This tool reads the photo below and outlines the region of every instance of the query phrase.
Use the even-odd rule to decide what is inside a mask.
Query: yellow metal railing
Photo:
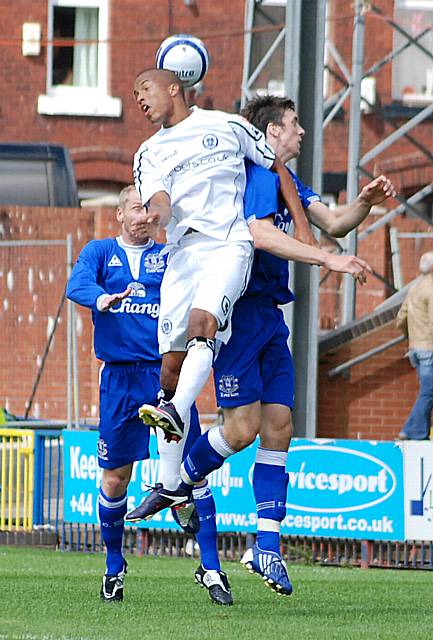
[[[0,428],[0,530],[23,530],[27,531],[32,529],[33,521],[34,474],[34,449],[35,439],[34,432],[30,430]]]

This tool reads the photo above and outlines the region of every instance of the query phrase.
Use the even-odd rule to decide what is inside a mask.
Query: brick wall
[[[3,365],[0,372],[0,403],[14,413],[24,415],[44,354],[48,338],[59,311],[59,319],[30,415],[36,417],[66,418],[66,373],[67,309],[65,304],[61,307],[66,278],[66,245],[61,246],[0,247],[0,284],[2,304],[0,308],[0,352]],[[76,209],[0,207],[1,235],[2,240],[60,240],[64,242],[67,234],[71,234],[76,248],[94,236],[94,215],[90,210]],[[79,324],[83,339],[80,346],[80,369],[83,404],[89,409],[91,383],[86,363],[91,356],[91,347],[89,329]]]
[[[392,339],[400,334],[391,323],[385,327],[367,336],[360,338],[334,352],[322,356],[319,363],[318,420],[318,437],[361,438],[384,440],[394,438],[401,429],[416,397],[417,385],[415,373],[404,356],[407,350],[407,343],[403,342],[380,354],[375,356],[352,368],[347,376],[340,375],[333,378],[328,378],[328,371],[336,366]]]
[[[47,336],[62,297],[66,274],[65,247],[31,247],[26,249],[0,248],[0,285],[2,304],[0,308],[0,352],[3,364],[0,374],[0,403],[16,414],[23,415],[35,381],[47,340]],[[349,377],[328,378],[327,373],[330,369],[398,335],[394,326],[388,326],[322,357],[319,366],[318,417],[319,435],[329,437],[361,437],[384,439],[392,437],[399,429],[415,398],[417,387],[415,374],[405,358],[406,344],[402,343],[352,369]],[[0,218],[3,239],[65,239],[67,234],[72,234],[75,257],[89,239],[116,235],[118,229],[113,209],[57,209],[1,207]],[[64,306],[33,405],[30,416],[61,419],[66,417],[66,308]],[[96,417],[98,413],[98,365],[92,349],[92,329],[89,311],[77,306],[78,354],[80,389],[80,411],[82,417]],[[419,256],[433,246],[430,239],[400,239],[404,283],[409,282],[417,273]],[[363,254],[379,270],[384,264],[383,251],[387,244],[387,230],[383,229],[363,241]],[[384,297],[384,286],[371,278],[359,298],[359,308],[368,314]],[[210,380],[198,402],[201,413],[214,413],[216,409],[212,382]],[[338,296],[328,281],[321,287],[322,321],[324,316],[323,308],[335,301]],[[415,220],[398,220],[400,231],[426,231],[428,226]]]
[[[67,386],[67,303],[60,310],[66,279],[66,246],[0,247],[0,289],[2,303],[0,307],[0,352],[3,365],[0,371],[0,404],[16,415],[24,416],[42,362],[50,331],[59,309],[59,320],[50,349],[47,354],[40,381],[33,399],[30,417],[65,419],[67,414],[66,390]],[[82,247],[91,239],[117,235],[118,227],[113,208],[79,209],[0,207],[1,240],[65,240],[68,233],[72,236],[75,259]],[[84,419],[98,416],[98,363],[93,353],[91,316],[89,310],[76,305],[80,414]],[[212,381],[209,381],[197,405],[203,414],[214,413],[216,409]]]
[[[126,184],[131,180],[132,156],[141,142],[153,132],[139,111],[132,96],[134,78],[141,69],[153,65],[157,47],[164,38],[173,33],[191,32],[205,38],[212,64],[206,79],[206,90],[200,104],[233,111],[240,94],[242,65],[244,2],[240,0],[225,0],[200,2],[197,10],[186,7],[182,0],[148,0],[144,3],[133,0],[119,0],[110,3],[110,85],[111,95],[122,98],[123,108],[122,118],[73,117],[40,115],[36,110],[38,96],[45,93],[46,81],[46,46],[42,47],[41,56],[24,58],[21,53],[21,31],[23,22],[41,22],[44,39],[47,31],[47,1],[18,0],[12,3],[0,0],[3,39],[0,43],[2,63],[0,71],[0,115],[3,141],[48,141],[67,145],[70,149],[78,182],[94,180]]]
[[[110,32],[110,93],[123,101],[122,118],[65,117],[38,115],[36,108],[38,95],[45,93],[46,73],[46,46],[39,57],[23,57],[21,53],[21,28],[24,21],[41,22],[45,39],[48,2],[14,1],[0,0],[3,38],[0,42],[2,61],[0,69],[0,119],[3,141],[44,141],[65,144],[70,148],[78,181],[123,184],[130,182],[132,153],[151,132],[134,103],[131,93],[134,77],[141,68],[152,64],[157,46],[167,35],[177,32],[192,32],[205,39],[212,61],[199,104],[232,111],[240,96],[243,56],[244,0],[199,1],[196,9],[186,7],[182,0],[148,0],[139,4],[134,0],[119,0],[111,3]],[[0,401],[22,415],[33,384],[48,332],[58,307],[64,284],[64,263],[61,249],[32,250],[27,255],[5,254],[0,279],[3,294],[0,315],[4,329],[0,337],[0,351],[4,365],[0,378]],[[404,346],[400,345],[353,370],[349,379],[326,380],[326,369],[368,348],[367,342],[383,340],[379,333],[363,344],[363,338],[334,354],[328,354],[320,364],[321,380],[319,392],[319,428],[321,435],[371,433],[371,437],[383,437],[399,428],[398,422],[409,409],[416,392],[415,376],[403,358]],[[4,208],[0,209],[1,238],[64,238],[67,232],[72,233],[76,252],[89,239],[115,233],[112,210],[54,210]],[[401,140],[383,153],[367,169],[388,172],[398,188],[407,195],[433,179],[432,165],[426,162],[420,150]],[[47,360],[47,366],[35,401],[34,412],[49,417],[63,417],[65,413],[65,322],[62,314],[61,321]],[[78,313],[80,372],[80,403],[85,416],[97,413],[96,363],[91,348],[89,314],[84,311]],[[346,101],[343,119],[332,123],[325,129],[324,150],[324,171],[345,171],[347,159],[348,107]],[[346,65],[350,68],[353,5],[345,0],[331,0],[329,31]],[[365,63],[366,68],[392,49],[392,30],[383,19],[368,13],[366,17]],[[359,252],[380,274],[390,277],[390,255],[388,229],[384,228],[359,244]],[[321,306],[320,323],[323,328],[332,328],[340,321],[341,277],[332,275],[323,282],[320,295]],[[362,154],[405,122],[384,123],[373,113],[362,118]],[[431,240],[400,240],[404,282],[415,276],[419,255],[432,247]],[[358,292],[357,315],[368,313],[387,295],[386,285],[370,277],[367,285]],[[391,65],[385,65],[377,75],[378,103],[385,105],[391,102]],[[418,126],[414,135],[429,149],[433,144],[433,131],[430,120]],[[199,404],[203,411],[215,411],[212,388],[209,384]],[[392,222],[402,230],[427,230],[425,224],[409,219]],[[385,15],[392,16],[394,0],[378,0],[374,3]],[[398,407],[396,416],[384,416],[386,395]],[[361,424],[360,413],[365,412],[370,402],[368,420]],[[333,90],[341,86],[335,80]],[[406,394],[400,394],[402,383]],[[394,423],[381,423],[386,418]]]
[[[330,379],[327,374],[329,370],[400,335],[393,322],[388,325],[322,356],[319,362],[318,407],[318,436],[352,438],[391,439],[400,431],[417,395],[418,387],[416,375],[405,356],[408,346],[405,341],[353,367],[348,375],[340,375]],[[433,238],[401,238],[399,242],[403,284],[407,284],[418,275],[419,258],[424,252],[433,250]],[[360,255],[382,274],[387,273],[391,279],[391,272],[386,263],[387,253],[389,262],[388,229],[384,227],[360,243]],[[357,294],[357,318],[368,313],[385,299],[385,287],[369,276],[368,284]],[[431,227],[421,221],[410,218],[396,218],[392,225],[401,232],[432,232]],[[327,302],[329,310],[331,300],[339,299],[341,292],[330,291],[321,293],[321,314]]]
[[[140,69],[153,64],[155,52],[160,42],[171,33],[190,32],[203,37],[209,50],[212,64],[205,80],[205,90],[197,104],[232,111],[240,97],[243,59],[244,0],[201,0],[195,7],[187,7],[182,0],[148,0],[144,3],[133,0],[119,0],[110,3],[110,63],[109,82],[111,94],[123,100],[122,118],[48,116],[37,114],[37,97],[46,91],[46,45],[38,57],[23,57],[21,53],[21,31],[23,21],[41,22],[44,39],[47,31],[47,2],[16,1],[12,3],[0,0],[3,38],[0,42],[2,62],[0,70],[0,114],[3,141],[45,141],[64,144],[70,148],[78,181],[84,183],[91,181],[125,184],[131,180],[132,155],[143,139],[153,132],[139,112],[132,97],[133,80]],[[346,171],[349,100],[345,102],[343,120],[334,121],[324,131],[324,171]],[[345,0],[330,0],[329,33],[346,65],[350,68],[353,24],[353,6]],[[365,68],[392,50],[392,30],[384,19],[369,12],[365,20]],[[362,135],[362,154],[394,130],[392,124],[384,124],[377,115],[363,116]],[[390,168],[388,161],[413,155],[415,151],[407,140],[400,140],[366,168],[372,171]],[[384,105],[391,103],[392,64],[387,64],[376,74],[378,103]],[[417,137],[430,149],[433,143],[433,131],[430,120],[418,126]],[[416,175],[405,175],[404,188],[409,190],[432,179],[431,164],[422,183]],[[379,0],[374,4],[387,16],[393,16],[393,0]],[[331,79],[331,89],[336,90],[342,85]],[[417,162],[424,157],[416,151]],[[393,121],[398,126],[404,122]],[[333,67],[341,75],[334,62]]]

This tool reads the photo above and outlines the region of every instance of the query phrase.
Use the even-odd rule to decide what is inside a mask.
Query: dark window
[[[87,87],[96,87],[98,83],[98,32],[99,8],[55,6],[53,16],[53,39],[60,42],[57,46],[53,46],[52,86],[65,85]],[[62,40],[64,40],[64,46],[59,46]],[[75,41],[70,46],[68,41]]]

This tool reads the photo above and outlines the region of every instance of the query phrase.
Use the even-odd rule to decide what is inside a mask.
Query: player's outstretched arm
[[[252,220],[249,224],[249,228],[253,237],[255,248],[264,250],[283,259],[296,261],[314,265],[323,266],[334,271],[350,273],[362,284],[366,281],[366,273],[372,271],[371,267],[363,260],[355,256],[335,255],[327,252],[317,247],[302,243],[286,234],[274,226],[273,219],[270,215],[266,218]]]
[[[66,293],[67,298],[78,304],[96,311],[98,298],[107,293],[98,281],[98,275],[106,260],[106,254],[103,245],[103,241],[97,240],[92,240],[82,249],[76,263],[73,268],[67,284]]]
[[[333,271],[347,273],[353,276],[361,285],[366,283],[367,279],[367,273],[372,273],[372,269],[368,263],[359,257],[351,255],[337,255],[325,252],[326,255],[323,264],[324,267]]]
[[[271,169],[277,173],[280,179],[280,188],[281,194],[287,207],[290,212],[295,228],[295,232],[294,237],[301,242],[315,246],[320,247],[310,228],[308,220],[299,198],[296,187],[289,173],[283,163],[277,157]]]
[[[343,205],[331,210],[327,206],[320,202],[314,202],[308,207],[307,214],[308,218],[317,226],[331,235],[337,237],[342,237],[359,225],[368,215],[372,206],[380,204],[390,197],[394,197],[396,193],[394,186],[390,180],[384,175],[380,175],[364,187],[354,201],[347,205]]]

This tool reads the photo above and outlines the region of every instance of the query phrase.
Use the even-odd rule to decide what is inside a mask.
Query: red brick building
[[[212,61],[198,104],[232,112],[237,108],[241,95],[244,36],[244,0],[194,0],[146,0],[56,0],[0,2],[2,20],[0,86],[0,110],[2,141],[43,141],[64,144],[69,147],[81,195],[86,197],[116,192],[131,180],[132,155],[142,140],[151,133],[132,97],[133,80],[138,71],[153,64],[156,47],[170,33],[191,32],[205,40]],[[327,380],[326,371],[332,366],[370,348],[370,342],[383,340],[379,333],[354,342],[322,358],[319,397],[319,435],[390,438],[397,431],[415,396],[416,380],[404,357],[404,345],[399,345],[353,369],[350,378]],[[367,110],[362,117],[361,156],[433,101],[432,59],[410,47],[373,73],[373,99],[377,110]],[[433,38],[427,27],[433,23],[433,3],[379,0],[365,14],[364,67],[365,71],[406,42],[391,24],[394,20],[431,53]],[[365,168],[372,172],[385,171],[406,198],[433,180],[433,162],[423,150],[433,148],[433,123],[429,117],[409,133],[384,151]],[[89,239],[107,231],[90,210],[62,212],[23,211],[3,206],[1,238],[64,238],[67,232],[73,233],[75,253]],[[36,346],[32,331],[22,334],[31,352],[31,365],[26,364],[25,347],[20,343],[18,361],[9,345],[0,345],[9,375],[1,393],[11,411],[22,414],[38,367],[46,326],[40,328],[40,345]],[[338,55],[328,52],[329,71],[325,84],[327,98],[341,88],[343,75],[337,56],[350,71],[352,51],[353,5],[342,0],[328,0],[327,35]],[[324,133],[324,172],[346,172],[347,163],[349,106],[346,101]],[[84,416],[96,413],[95,370],[90,347],[90,328],[80,313],[80,402]],[[386,280],[392,279],[389,230],[386,226],[359,243],[359,251]],[[41,385],[50,378],[53,382],[38,391],[41,416],[65,417],[64,381],[46,370]],[[333,328],[340,319],[341,279],[331,276],[321,286],[321,327]],[[419,255],[433,246],[432,238],[401,240],[404,283],[415,276]],[[357,316],[370,312],[390,294],[384,282],[371,277],[368,284],[357,296]],[[411,217],[391,224],[403,230],[429,231],[429,225]],[[3,305],[0,316],[23,326],[31,310],[18,311],[15,320]],[[61,335],[46,360],[62,363]],[[431,195],[419,205],[426,217],[431,219],[432,202]],[[262,1],[260,9],[269,13],[282,2]],[[202,403],[203,411],[213,411],[211,389]],[[55,303],[61,293],[60,278],[50,315],[55,315]],[[48,265],[39,282],[50,282]],[[33,35],[23,43],[28,28]],[[274,68],[277,77],[280,67],[276,61]],[[24,288],[30,277],[25,271]],[[74,45],[74,39],[87,44]],[[378,219],[373,215],[366,225]]]

